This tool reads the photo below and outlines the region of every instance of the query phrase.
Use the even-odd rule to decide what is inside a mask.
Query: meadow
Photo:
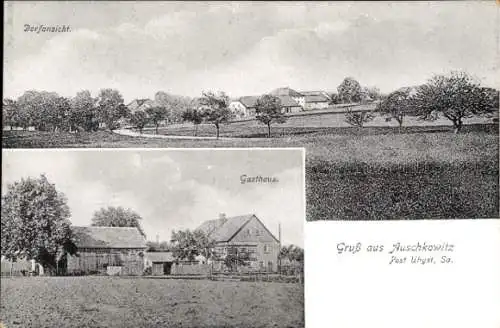
[[[66,133],[20,132],[4,132],[3,148],[103,147],[199,148],[240,147],[306,147],[307,220],[359,220],[489,218],[499,216],[498,170],[499,146],[498,123],[491,123],[491,119],[477,118],[468,120],[461,133],[453,134],[451,125],[444,121],[424,122],[411,118],[400,130],[395,122],[384,122],[380,116],[364,128],[345,127],[342,122],[343,115],[328,113],[316,115],[298,115],[290,118],[286,124],[273,126],[273,138],[263,138],[267,128],[254,121],[232,123],[221,127],[221,136],[234,138],[229,140],[195,140],[159,139],[118,135],[108,132],[70,134]],[[160,134],[183,135],[193,135],[193,128],[190,124],[160,129]],[[215,128],[210,125],[199,125],[198,135],[211,136],[215,135]]]
[[[81,328],[89,327],[221,327],[304,327],[304,300],[303,285],[282,283],[216,281],[204,280],[152,279],[91,276],[80,277],[53,277],[1,278],[1,323],[6,327],[77,327]]]

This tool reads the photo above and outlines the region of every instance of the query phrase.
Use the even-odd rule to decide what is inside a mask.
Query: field
[[[3,146],[7,148],[88,147],[200,147],[306,147],[307,220],[347,219],[360,220],[415,219],[488,218],[499,216],[498,170],[499,146],[498,123],[475,123],[471,119],[460,134],[454,134],[450,125],[438,125],[438,121],[427,125],[415,120],[412,126],[405,126],[400,130],[392,121],[383,126],[373,124],[363,128],[343,127],[338,121],[340,116],[335,114],[296,116],[284,125],[273,127],[273,138],[262,138],[267,129],[255,122],[243,122],[224,125],[221,129],[221,136],[232,137],[247,137],[227,140],[191,140],[159,139],[116,135],[109,132],[70,134],[56,134],[37,132],[4,132]],[[161,129],[160,134],[192,135],[193,127],[187,126]],[[200,125],[198,135],[214,135],[216,129],[209,125]]]
[[[277,283],[229,282],[202,280],[187,280],[99,277],[33,277],[29,278],[6,278],[1,280],[1,322],[7,327],[135,327],[304,327],[304,304],[303,285],[297,284]]]

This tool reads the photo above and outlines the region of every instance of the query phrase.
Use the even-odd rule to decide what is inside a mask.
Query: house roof
[[[203,231],[216,241],[219,242],[228,241],[255,215],[251,214],[236,216],[232,217],[224,218],[214,220],[210,220],[203,223],[198,229]]]
[[[136,227],[96,227],[92,226],[88,227],[82,227],[74,226],[72,229],[75,245],[79,248],[147,248],[145,238]]]
[[[152,262],[173,262],[174,260],[174,258],[172,252],[145,252],[145,257]]]
[[[402,87],[396,90],[395,92],[404,92],[409,94],[407,95],[414,96],[418,91],[419,86],[409,86],[407,87]]]
[[[239,100],[244,106],[248,108],[252,108],[256,107],[256,104],[259,97],[257,96],[244,96],[240,98],[239,99]]]
[[[325,93],[322,91],[300,91],[301,94],[305,96],[312,95],[321,95]]]
[[[306,95],[305,98],[305,102],[308,103],[325,102],[329,102],[329,99],[325,96],[321,94],[316,94],[318,95]]]
[[[276,238],[264,225],[254,214],[248,214],[244,215],[224,218],[206,221],[196,229],[201,230],[217,242],[225,242],[229,241],[254,217],[260,222],[273,238],[277,240]]]
[[[280,99],[282,107],[300,107],[300,105],[290,96],[282,95],[284,96],[276,96]]]
[[[137,104],[137,108],[138,107],[142,106],[145,102],[150,101],[150,99],[145,98],[147,99],[136,99],[131,102],[126,106],[128,106],[132,105],[135,102]]]
[[[274,90],[270,92],[271,95],[280,96],[302,97],[304,96],[300,93],[288,87],[283,87],[285,88],[279,88]]]

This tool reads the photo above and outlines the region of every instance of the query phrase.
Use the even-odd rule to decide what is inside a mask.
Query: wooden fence
[[[14,262],[7,260],[2,260],[1,263],[1,275],[4,276],[22,276],[30,274],[32,270],[32,265],[31,261],[19,260],[15,262]]]

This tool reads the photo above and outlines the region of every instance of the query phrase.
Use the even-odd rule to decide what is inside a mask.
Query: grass
[[[243,138],[235,140],[175,140],[120,136],[105,132],[75,135],[34,132],[24,132],[4,133],[3,146],[7,148],[88,147],[173,147],[181,148],[234,147],[306,147],[307,220],[350,219],[364,220],[399,219],[490,218],[499,216],[498,169],[499,147],[498,124],[475,124],[464,126],[463,132],[457,135],[453,134],[449,126],[421,126],[403,127],[400,134],[397,127],[369,127],[361,128],[292,126],[282,128],[282,137],[266,138]],[[259,132],[247,122],[248,129],[244,129],[248,135],[258,136],[266,131],[264,126],[254,126]],[[222,130],[232,126],[231,130],[225,130],[231,137],[244,130],[240,126],[231,124]],[[275,135],[279,132],[279,128],[274,130]]]
[[[149,327],[304,327],[304,301],[303,286],[298,284],[238,282],[198,280],[146,279],[137,278],[94,277],[39,277],[2,279],[1,288],[1,322],[7,327]]]
[[[345,115],[342,113],[306,113],[302,115],[289,117],[287,121],[283,124],[272,124],[272,136],[277,137],[304,136],[318,135],[345,135],[360,134],[364,135],[369,134],[388,134],[399,133],[399,129],[396,121],[386,122],[384,117],[376,116],[375,120],[369,123],[362,129],[353,128],[345,122]],[[220,137],[263,138],[267,137],[267,127],[255,120],[247,120],[249,121],[236,122],[221,125],[220,132]],[[454,130],[451,122],[445,119],[441,119],[431,122],[418,120],[417,118],[411,117],[407,118],[401,132],[404,133],[441,132]],[[193,136],[195,132],[194,126],[190,124],[185,124],[181,125],[159,128],[159,134],[168,135]],[[479,129],[492,126],[491,119],[485,118],[474,118],[472,119],[467,119],[465,123],[470,123],[465,129]],[[214,125],[208,124],[200,124],[195,135],[204,137],[216,135],[216,129]],[[155,134],[155,129],[147,129],[144,133]]]
[[[350,163],[334,164],[319,160],[307,166],[307,197],[308,217],[313,220],[322,220],[341,219],[345,220],[430,219],[494,218],[499,216],[498,162],[479,161],[475,163],[463,162],[455,164],[424,161],[406,164],[388,165],[370,165],[363,163]]]

